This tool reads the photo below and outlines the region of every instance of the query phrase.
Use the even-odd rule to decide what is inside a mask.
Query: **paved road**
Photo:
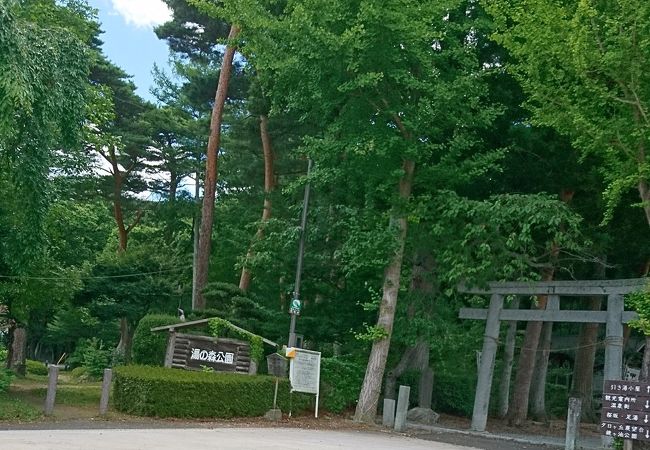
[[[250,428],[222,428],[218,429],[197,429],[85,430],[38,430],[0,431],[0,448],[10,450],[137,450],[144,449],[169,450],[190,449],[194,450],[213,449],[224,450],[239,449],[317,450],[346,449],[361,450],[366,449],[379,450],[470,450],[471,447],[413,439],[397,435],[350,431],[346,432],[315,430],[274,428],[270,429]]]

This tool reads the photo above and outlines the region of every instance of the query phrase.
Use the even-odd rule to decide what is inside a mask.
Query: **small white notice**
[[[289,376],[292,392],[302,392],[316,395],[315,417],[318,417],[319,388],[320,380],[320,373],[321,353],[319,352],[296,348],[288,348],[286,354],[290,361]]]

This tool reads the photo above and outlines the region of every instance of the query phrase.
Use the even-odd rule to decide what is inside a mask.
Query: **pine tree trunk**
[[[398,243],[397,249],[384,274],[383,292],[380,307],[377,327],[385,332],[385,337],[375,341],[372,347],[354,418],[357,421],[373,423],[377,413],[377,409],[392,333],[400,281],[404,250],[407,232],[407,219],[405,215],[395,213],[391,219],[391,227],[396,227],[398,231],[397,237]],[[403,163],[404,174],[400,180],[399,197],[405,201],[410,197],[415,166],[415,162],[408,160]]]
[[[543,322],[535,321],[528,321],[524,341],[520,355],[515,380],[513,396],[509,407],[508,418],[510,425],[521,426],[527,417],[529,400],[529,396],[532,378],[535,367],[537,349],[539,345],[539,340],[541,333]],[[547,301],[547,297],[540,295],[536,308],[541,310],[545,309]]]
[[[508,411],[509,396],[511,381],[516,341],[517,321],[510,321],[508,325],[503,358],[503,364],[499,387],[498,414],[500,418],[506,418]],[[520,300],[519,296],[512,301],[510,308],[512,309],[519,309]]]
[[[222,117],[233,65],[234,55],[236,48],[230,43],[225,50],[211,118],[211,130],[206,152],[207,156],[204,186],[204,194],[200,227],[199,247],[198,249],[196,282],[194,288],[193,298],[196,302],[191,306],[196,310],[205,310],[205,299],[202,291],[207,283],[212,239],[212,231],[214,212],[217,176],[218,153],[220,146]],[[228,38],[232,40],[238,36],[240,28],[232,24]]]
[[[531,406],[531,415],[534,420],[543,422],[547,422],[545,402],[545,397],[547,374],[548,369],[553,326],[553,322],[545,322],[543,325],[537,357],[535,364],[535,373],[532,381],[530,398]]]
[[[274,158],[268,126],[268,117],[265,115],[260,115],[260,130],[264,160],[264,191],[265,195],[261,222],[256,234],[255,240],[260,240],[263,236],[263,229],[264,225],[271,217],[272,200],[270,196],[275,186],[274,173]],[[239,288],[245,292],[249,290],[252,275],[247,266],[248,261],[254,256],[253,250],[251,245],[247,253],[240,277]]]

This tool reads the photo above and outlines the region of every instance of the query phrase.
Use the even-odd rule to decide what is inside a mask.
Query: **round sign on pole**
[[[291,314],[300,315],[301,309],[301,302],[299,299],[295,298],[291,301],[290,309],[289,311],[290,313]]]

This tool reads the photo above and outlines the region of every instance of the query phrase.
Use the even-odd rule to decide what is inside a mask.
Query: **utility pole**
[[[289,311],[291,317],[289,337],[288,347],[295,347],[296,343],[296,336],[295,329],[297,316],[300,315],[301,306],[300,295],[300,289],[303,265],[305,243],[306,239],[306,230],[308,209],[310,194],[310,183],[308,179],[305,187],[302,214],[297,266],[296,271],[294,292]],[[308,162],[307,177],[309,177],[313,163],[310,158]]]

